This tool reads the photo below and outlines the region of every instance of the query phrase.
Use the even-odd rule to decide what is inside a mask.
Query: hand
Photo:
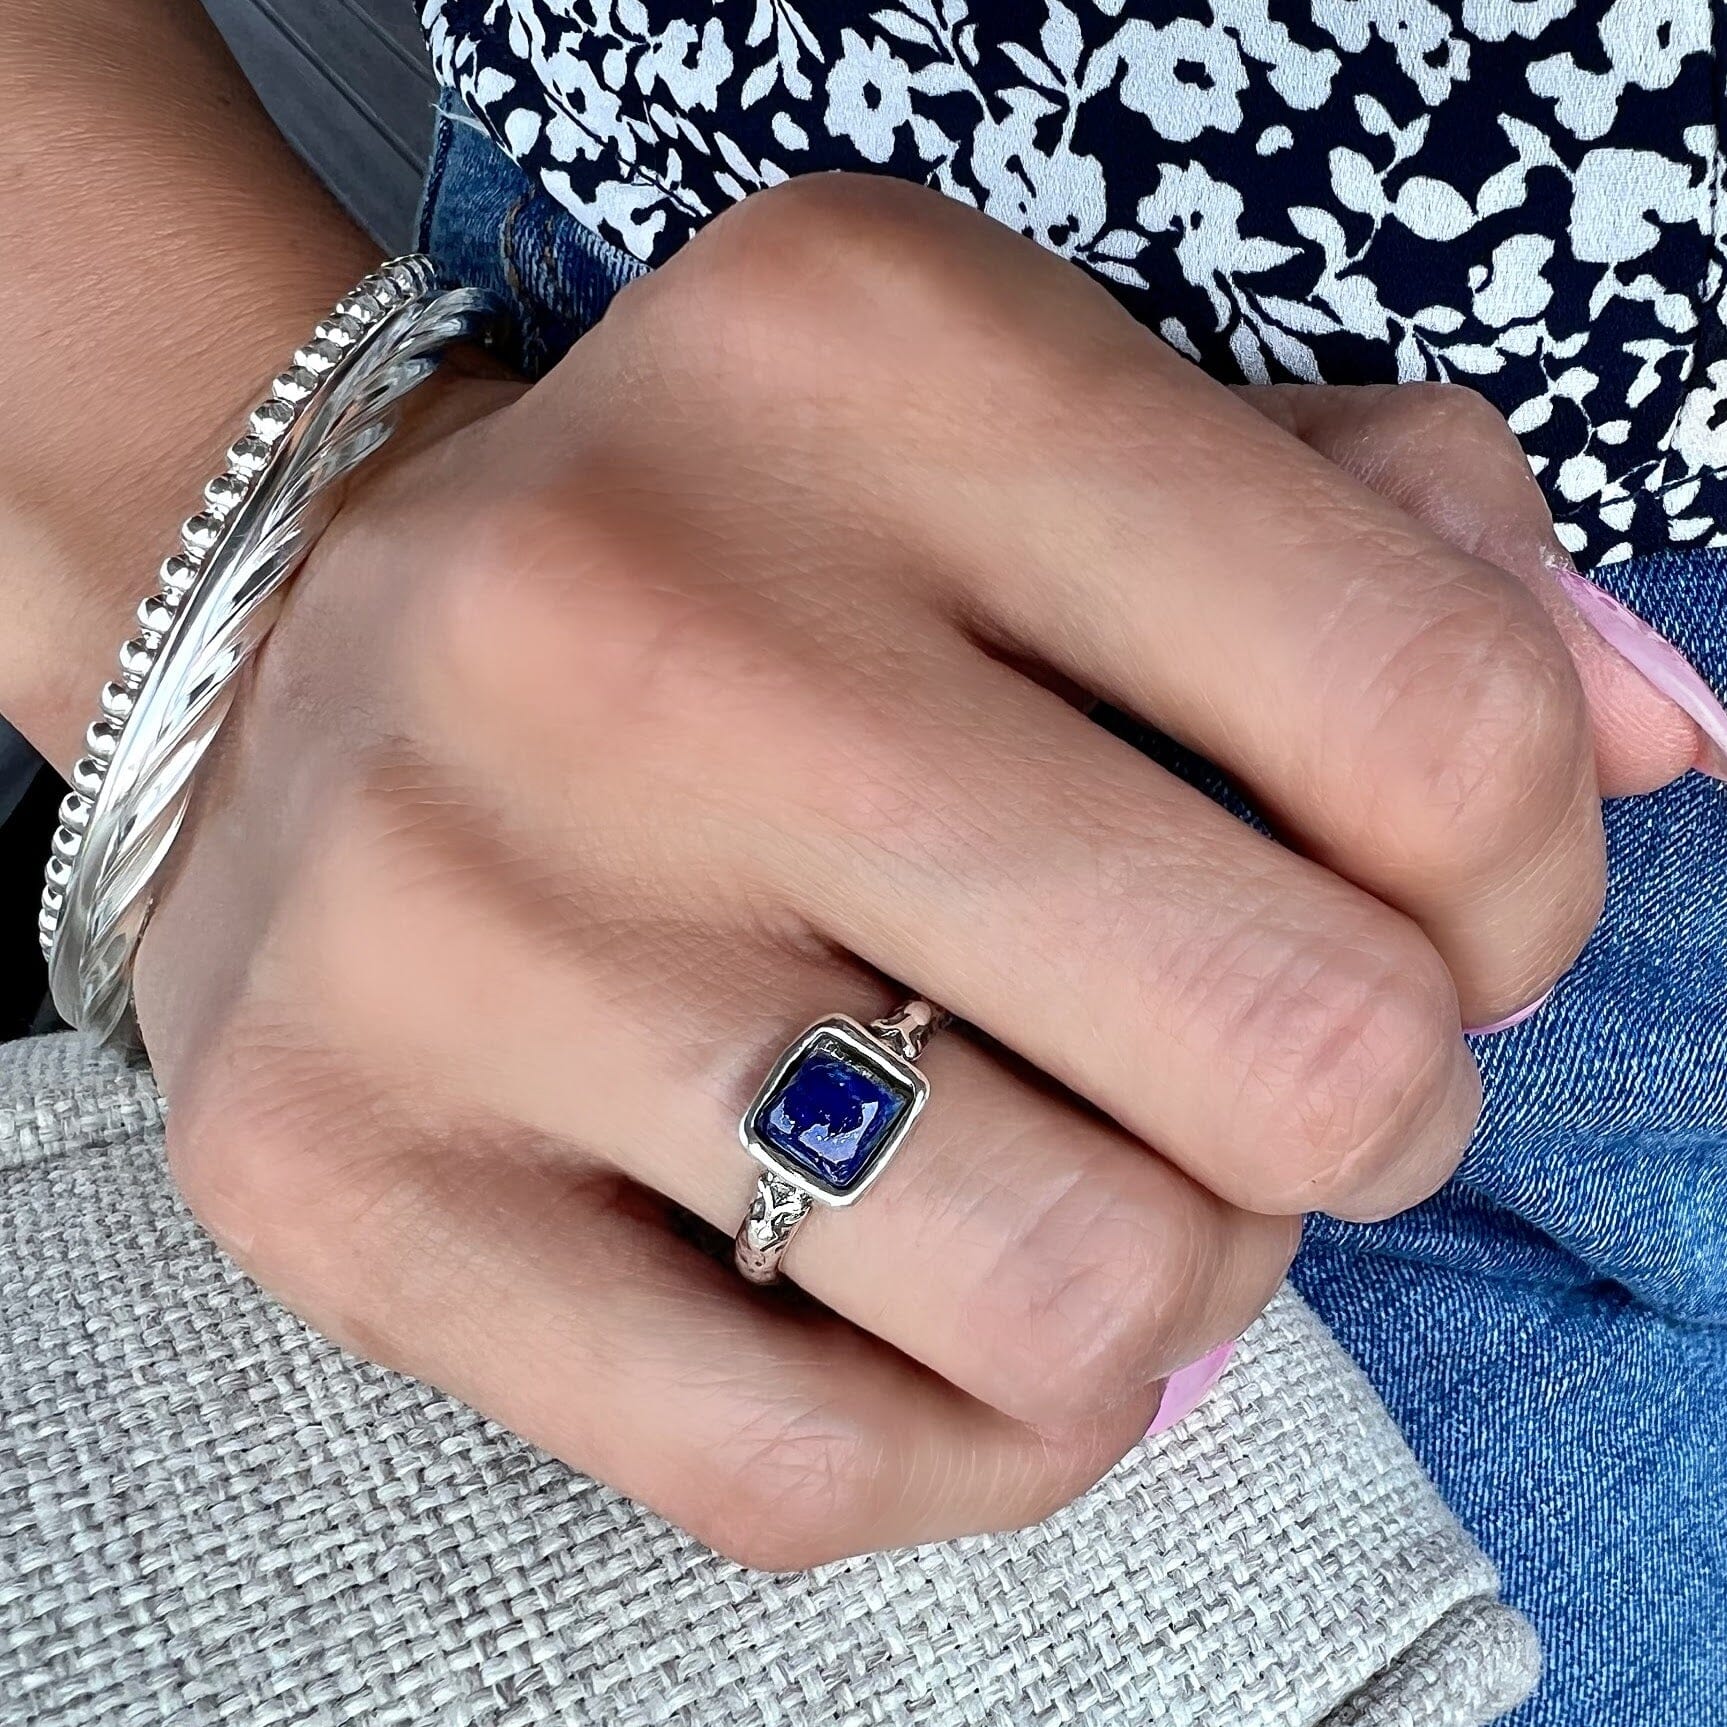
[[[1487,438],[1521,524],[1548,526],[1508,437],[1446,392],[1421,396],[1422,436],[1358,480],[1362,428],[1403,426],[1395,398],[1334,396],[1312,427],[1302,397],[1260,395],[1258,414],[1159,345],[1077,272],[969,211],[884,181],[822,177],[747,200],[620,302],[541,386],[451,380],[415,448],[370,474],[317,551],[223,741],[141,956],[139,1011],[170,1105],[170,1155],[191,1205],[248,1270],[342,1344],[442,1385],[740,1559],[772,1567],[1034,1520],[1081,1491],[1143,1434],[1162,1376],[1243,1329],[1279,1282],[1307,1209],[1376,1218],[1440,1185],[1471,1132],[1479,1080],[1459,1030],[1539,996],[1573,959],[1599,912],[1603,866],[1592,730],[1574,661],[1530,587],[1415,520],[1410,467],[1444,478],[1460,441]],[[730,1234],[754,1185],[734,1125],[762,1070],[804,1023],[836,1009],[866,1019],[915,991],[962,1016],[925,1058],[935,1097],[915,1139],[862,1204],[809,1218],[786,1268],[823,1305],[752,1290],[675,1225],[677,1207]],[[1076,686],[1153,721],[1233,773],[1299,850],[1262,838],[1095,726],[1054,690]]]

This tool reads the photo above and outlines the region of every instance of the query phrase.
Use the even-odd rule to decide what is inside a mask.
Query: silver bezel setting
[[[740,1120],[739,1133],[743,1147],[753,1159],[813,1202],[841,1209],[856,1202],[880,1178],[908,1137],[929,1099],[929,1080],[915,1065],[856,1020],[836,1014],[813,1023],[783,1051],[770,1070]],[[861,1177],[844,1191],[829,1186],[757,1136],[752,1124],[784,1079],[816,1045],[826,1040],[838,1044],[862,1066],[874,1070],[908,1095],[908,1104]]]

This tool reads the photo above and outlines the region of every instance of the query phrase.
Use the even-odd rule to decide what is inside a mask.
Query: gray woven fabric
[[[429,1388],[347,1358],[265,1298],[204,1239],[165,1179],[159,1103],[149,1082],[68,1035],[0,1048],[0,1721],[11,1727],[388,1724],[404,1727],[649,1727],[1118,1727],[1475,1727],[1518,1701],[1534,1682],[1538,1658],[1526,1623],[1497,1602],[1493,1569],[1440,1503],[1362,1378],[1292,1292],[1280,1296],[1198,1416],[1135,1453],[1099,1488],[1037,1530],[849,1561],[802,1577],[748,1573]]]

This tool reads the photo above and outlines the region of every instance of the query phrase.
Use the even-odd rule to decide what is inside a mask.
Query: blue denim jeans
[[[1727,1722],[1727,793],[1695,774],[1658,794],[1608,807],[1612,883],[1606,917],[1581,962],[1538,1016],[1479,1047],[1489,1097],[1483,1124],[1459,1174],[1440,1196],[1398,1220],[1366,1228],[1313,1218],[1294,1274],[1299,1287],[1361,1363],[1453,1507],[1501,1566],[1508,1596],[1535,1621],[1547,1649],[1549,1672],[1537,1695],[1510,1719],[1519,1727],[1702,1727]],[[421,240],[456,275],[504,295],[517,315],[515,360],[532,375],[553,364],[640,266],[584,229],[527,180],[450,100],[440,120]],[[1727,683],[1727,554],[1661,555],[1605,572],[1612,590],[1687,650],[1718,688]],[[1146,746],[1203,781],[1204,770],[1152,739]]]

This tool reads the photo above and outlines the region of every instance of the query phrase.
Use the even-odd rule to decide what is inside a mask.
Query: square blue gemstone
[[[861,1180],[910,1106],[910,1093],[833,1041],[822,1037],[810,1046],[756,1112],[751,1125],[756,1137],[833,1191],[845,1192]]]

